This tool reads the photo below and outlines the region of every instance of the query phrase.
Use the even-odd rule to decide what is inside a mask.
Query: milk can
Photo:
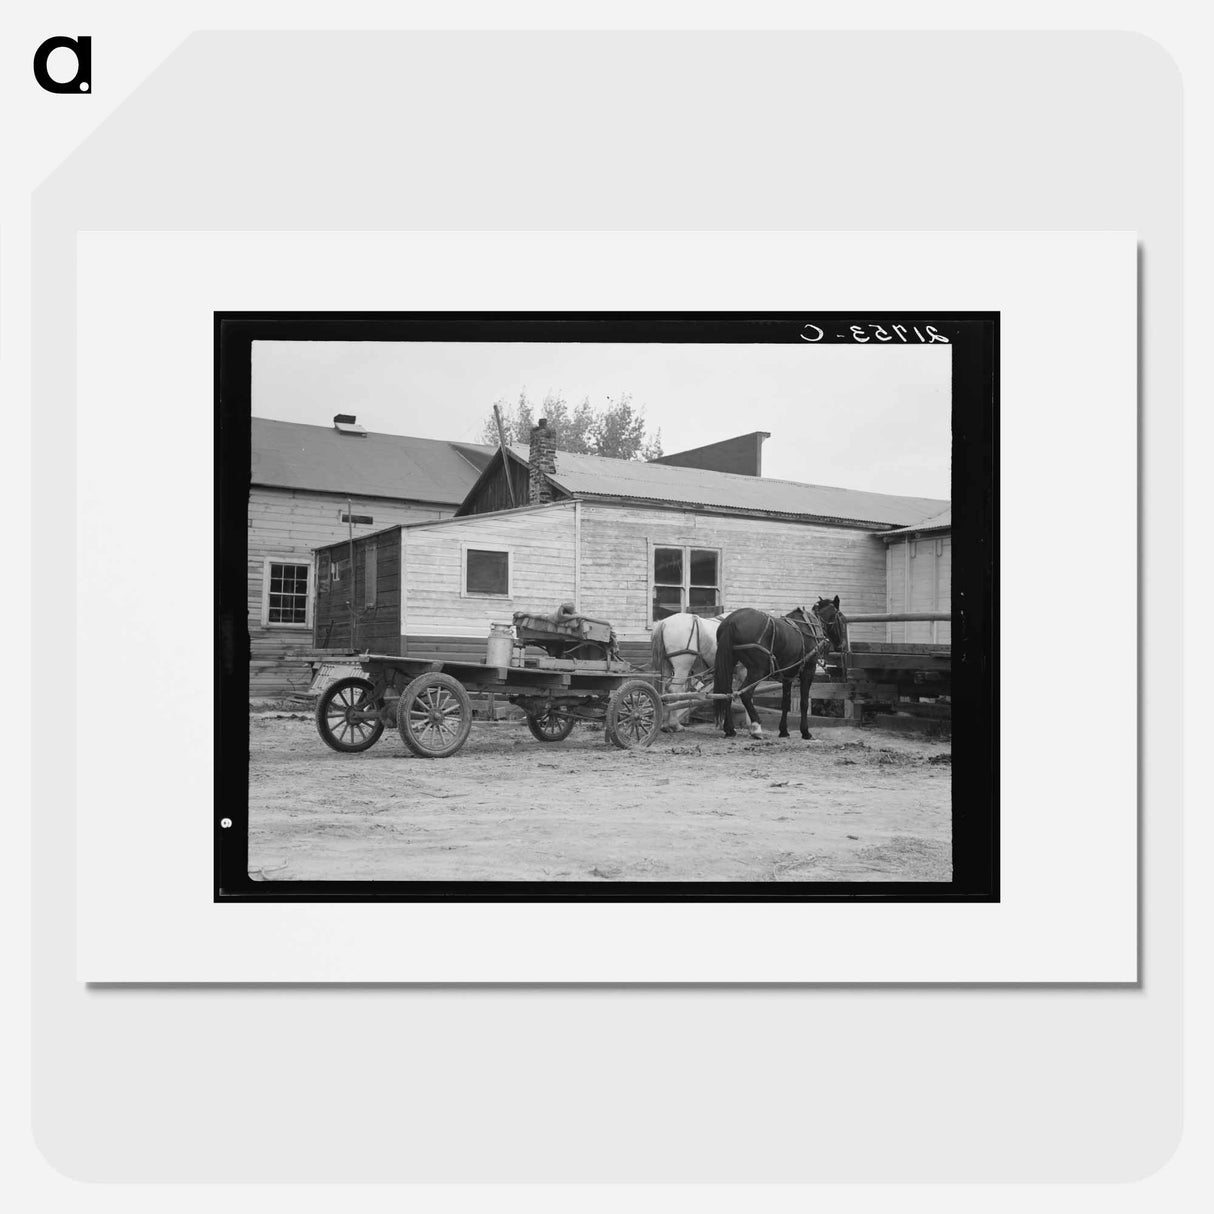
[[[508,667],[511,663],[514,641],[512,625],[495,623],[490,625],[490,632],[487,642],[486,665],[496,667]]]

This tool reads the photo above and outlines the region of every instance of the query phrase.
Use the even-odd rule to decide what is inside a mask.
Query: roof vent
[[[340,434],[365,437],[367,432],[364,427],[356,424],[356,415],[336,414],[333,420],[334,427]]]

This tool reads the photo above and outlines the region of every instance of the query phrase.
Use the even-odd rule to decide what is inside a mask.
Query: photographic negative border
[[[214,320],[215,466],[215,713],[214,898],[216,902],[527,901],[841,901],[862,899],[900,902],[999,901],[998,506],[999,313],[995,312],[805,312],[401,312],[216,312]],[[471,342],[512,341],[606,343],[850,344],[945,341],[952,349],[952,500],[954,557],[952,575],[952,833],[953,879],[949,882],[741,882],[327,881],[257,882],[248,877],[248,737],[247,509],[251,478],[251,343],[260,340],[300,341]]]

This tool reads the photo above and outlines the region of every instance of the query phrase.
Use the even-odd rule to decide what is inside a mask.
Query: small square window
[[[465,563],[465,593],[471,595],[475,594],[509,596],[509,552],[467,548]]]

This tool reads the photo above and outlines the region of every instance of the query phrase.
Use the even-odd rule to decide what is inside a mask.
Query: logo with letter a
[[[79,36],[75,39],[63,36],[48,38],[35,51],[33,59],[34,77],[42,89],[54,93],[89,93],[92,87],[91,74],[91,36]],[[52,78],[47,69],[50,54],[59,49],[70,50],[75,57],[77,66],[75,75],[71,80],[60,82]]]

